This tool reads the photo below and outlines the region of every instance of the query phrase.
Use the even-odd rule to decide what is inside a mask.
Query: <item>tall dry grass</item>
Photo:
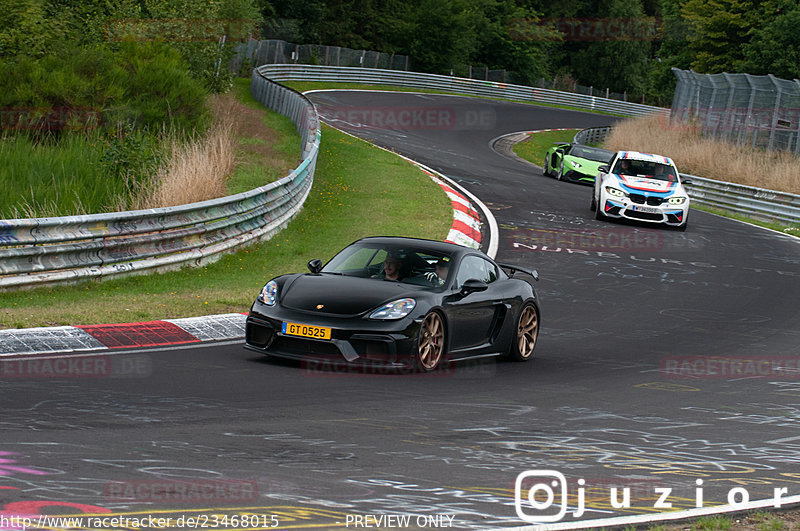
[[[800,158],[793,154],[785,152],[770,152],[743,147],[703,137],[697,128],[669,123],[668,119],[660,116],[649,116],[617,122],[605,143],[605,147],[612,150],[629,150],[659,154],[673,158],[680,172],[708,178],[800,194]]]
[[[237,123],[234,116],[235,99],[229,95],[219,95],[212,98],[211,103],[213,122],[204,135],[188,139],[181,139],[177,135],[167,132],[162,133],[162,141],[168,145],[168,155],[166,164],[159,169],[154,176],[129,191],[126,196],[118,198],[117,203],[119,210],[147,209],[174,206],[226,196],[226,182],[236,166],[237,138]]]

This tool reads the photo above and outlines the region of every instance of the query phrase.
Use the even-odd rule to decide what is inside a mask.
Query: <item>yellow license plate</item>
[[[327,340],[331,339],[332,328],[305,325],[296,323],[284,322],[282,328],[282,332],[287,335],[312,338],[317,339]]]

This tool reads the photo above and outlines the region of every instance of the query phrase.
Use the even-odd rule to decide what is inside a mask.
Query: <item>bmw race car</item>
[[[567,180],[587,184],[593,183],[601,165],[607,165],[615,154],[611,151],[574,143],[558,143],[547,151],[544,162],[544,175],[554,177],[559,180]]]
[[[597,220],[606,220],[612,218],[622,218],[669,225],[685,231],[688,221],[689,197],[682,184],[677,168],[671,159],[658,155],[627,151],[618,151],[609,166],[601,166],[595,181],[590,207],[596,214]]]

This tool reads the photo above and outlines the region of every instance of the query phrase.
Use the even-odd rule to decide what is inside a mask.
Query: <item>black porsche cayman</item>
[[[246,321],[246,348],[270,355],[293,359],[412,368],[423,371],[434,371],[444,362],[475,357],[505,355],[514,360],[523,361],[531,359],[539,331],[540,311],[535,291],[529,282],[514,275],[521,272],[537,279],[536,273],[516,266],[497,264],[481,251],[449,243],[397,237],[372,237],[359,240],[345,248],[323,266],[319,259],[308,263],[310,273],[283,275],[268,281],[253,304]]]

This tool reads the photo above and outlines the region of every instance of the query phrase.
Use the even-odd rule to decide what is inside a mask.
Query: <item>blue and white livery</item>
[[[675,164],[671,159],[660,155],[642,153],[630,151],[618,151],[608,166],[601,166],[594,185],[591,207],[599,221],[611,218],[623,218],[647,222],[665,224],[682,230],[686,230],[689,205],[689,197],[683,186]]]

